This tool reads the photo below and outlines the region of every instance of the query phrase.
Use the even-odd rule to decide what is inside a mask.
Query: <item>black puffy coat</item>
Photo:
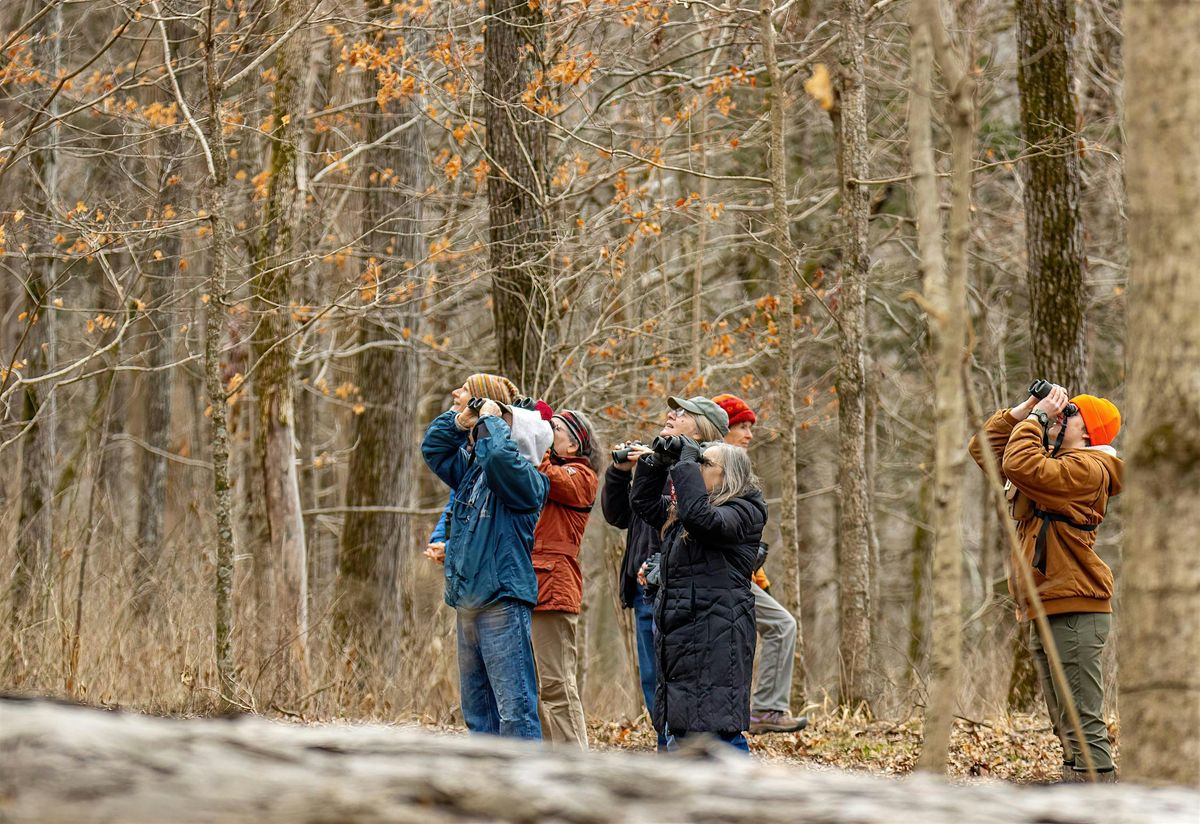
[[[631,472],[611,465],[606,470],[601,493],[601,506],[605,519],[610,525],[627,530],[625,552],[622,560],[619,584],[619,593],[622,606],[628,609],[633,607],[638,588],[637,573],[643,563],[653,554],[659,551],[661,542],[659,529],[649,525],[633,511],[631,499]],[[664,488],[660,484],[659,493]]]
[[[656,650],[658,668],[654,720],[658,730],[668,725],[671,731],[741,732],[749,728],[751,682],[756,633],[751,579],[767,514],[766,503],[757,491],[715,507],[711,504],[697,462],[685,461],[677,463],[668,472],[675,487],[677,519],[669,528],[662,541],[661,584],[655,606]],[[661,529],[668,519],[670,498],[661,494],[667,470],[644,458],[634,478],[632,499],[635,510],[650,525]]]

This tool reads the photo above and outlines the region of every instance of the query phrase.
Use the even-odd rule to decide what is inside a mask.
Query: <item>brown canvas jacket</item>
[[[1018,596],[1019,583],[1014,563],[1023,563],[1030,567],[1047,615],[1081,612],[1112,612],[1113,578],[1111,570],[1094,551],[1096,531],[1088,532],[1060,522],[1052,522],[1047,536],[1045,575],[1033,566],[1036,542],[1043,520],[1035,515],[1035,508],[1065,516],[1077,524],[1100,524],[1104,518],[1110,497],[1121,492],[1123,463],[1109,447],[1065,449],[1052,459],[1042,444],[1042,427],[1034,420],[1017,421],[1006,408],[995,413],[984,426],[988,443],[1000,464],[1002,474],[1010,484],[1010,514],[1016,519],[1022,557],[1009,559],[1008,588],[1017,604],[1017,620],[1028,621],[1031,616],[1024,599]],[[970,441],[969,450],[976,462],[982,466],[982,447],[977,436]]]
[[[538,602],[535,610],[580,613],[582,599],[582,572],[578,557],[583,534],[590,516],[589,509],[597,497],[598,477],[585,458],[554,458],[548,451],[538,470],[550,480],[548,498],[534,532],[532,560],[538,580]]]

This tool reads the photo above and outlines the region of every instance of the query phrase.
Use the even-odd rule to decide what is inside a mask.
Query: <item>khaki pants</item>
[[[1086,745],[1089,749],[1096,768],[1101,771],[1113,769],[1111,747],[1102,714],[1104,693],[1102,681],[1101,656],[1111,627],[1111,615],[1107,613],[1071,613],[1048,616],[1053,639],[1063,666],[1070,693],[1080,716]],[[1077,769],[1084,770],[1084,761],[1076,734],[1065,708],[1065,701],[1050,671],[1048,658],[1034,622],[1029,622],[1030,648],[1039,673],[1043,693],[1055,732],[1062,742],[1064,763],[1074,759]]]
[[[586,752],[588,745],[585,720],[576,680],[578,614],[553,611],[533,611],[532,633],[538,683],[538,701],[544,739],[555,745],[573,744]]]

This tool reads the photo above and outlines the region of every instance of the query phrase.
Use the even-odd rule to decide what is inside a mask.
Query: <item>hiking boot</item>
[[[1075,760],[1063,761],[1060,783],[1079,783],[1087,780],[1085,772],[1077,772],[1075,769]]]
[[[751,714],[749,734],[757,734],[783,732],[796,732],[806,728],[808,721],[806,715],[798,718],[792,717],[787,711],[766,711],[764,712]]]

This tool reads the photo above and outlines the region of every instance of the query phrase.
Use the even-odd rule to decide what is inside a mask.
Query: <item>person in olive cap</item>
[[[611,464],[606,471],[601,493],[601,505],[606,520],[610,525],[627,530],[625,554],[622,560],[618,589],[622,607],[635,611],[635,630],[640,682],[647,710],[653,715],[656,678],[653,619],[654,595],[647,586],[639,582],[639,572],[648,558],[661,550],[661,536],[659,530],[646,523],[632,508],[631,487],[635,463],[641,455],[649,453],[647,448],[633,449],[627,462]],[[699,442],[719,442],[729,431],[728,414],[717,404],[703,395],[686,399],[670,396],[665,424],[659,434],[663,436],[685,435]],[[657,731],[659,748],[665,750],[666,738],[661,729]]]
[[[1017,522],[1021,553],[1010,558],[1008,583],[1020,623],[1028,623],[1029,643],[1037,665],[1051,721],[1063,747],[1063,778],[1067,781],[1081,780],[1086,767],[1081,748],[1086,746],[1102,781],[1114,781],[1115,775],[1110,742],[1102,714],[1103,694],[1101,656],[1110,630],[1114,584],[1112,571],[1094,551],[1097,527],[1103,521],[1110,498],[1122,490],[1123,464],[1110,444],[1120,430],[1120,413],[1109,400],[1085,394],[1069,399],[1066,390],[1056,385],[1043,400],[1032,395],[1015,408],[998,410],[984,425],[984,435],[1008,483],[1010,514]],[[1046,652],[1032,619],[1033,608],[1016,565],[1029,564],[1069,685],[1069,693],[1080,715],[1085,741],[1079,742],[1065,710],[1066,697],[1050,673]],[[984,444],[978,436],[971,439],[970,454],[982,466]]]

